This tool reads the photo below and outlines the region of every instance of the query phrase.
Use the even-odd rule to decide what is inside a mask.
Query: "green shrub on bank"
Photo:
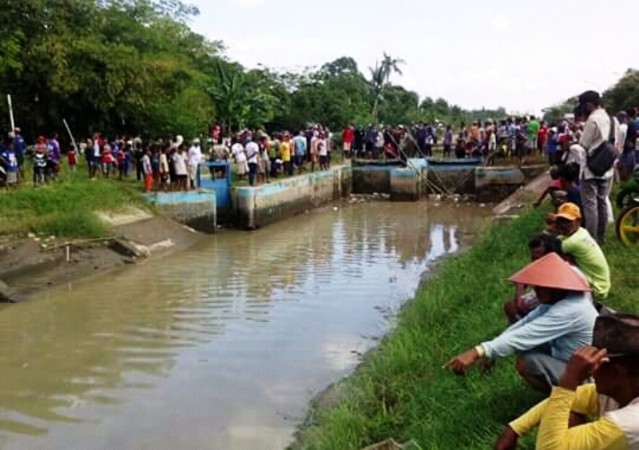
[[[25,234],[29,232],[75,238],[91,238],[102,237],[108,234],[108,229],[96,216],[95,211],[116,211],[121,210],[132,204],[141,204],[141,195],[133,182],[99,178],[95,180],[89,180],[84,172],[62,173],[58,179],[46,185],[34,187],[27,183],[14,190],[0,189],[0,234]]]
[[[36,231],[42,234],[69,237],[99,238],[107,235],[109,231],[108,227],[91,211],[74,211],[69,213],[49,215],[46,219],[39,221]]]
[[[367,359],[354,375],[336,387],[341,398],[336,405],[314,408],[295,448],[314,449],[357,449],[391,437],[400,442],[414,439],[423,449],[490,449],[505,424],[542,398],[516,377],[513,358],[498,361],[496,367],[488,374],[481,374],[477,369],[465,377],[458,377],[441,367],[445,362],[458,353],[494,336],[507,326],[502,310],[502,303],[513,294],[512,286],[505,279],[529,261],[527,246],[528,238],[540,230],[542,212],[536,211],[505,225],[491,228],[479,242],[465,254],[447,261],[442,266],[400,315],[396,329]],[[639,306],[633,300],[639,287],[637,250],[623,248],[612,235],[605,249],[613,275],[613,291],[608,302],[611,306],[627,311],[639,311]],[[528,437],[520,448],[534,448],[533,439]]]

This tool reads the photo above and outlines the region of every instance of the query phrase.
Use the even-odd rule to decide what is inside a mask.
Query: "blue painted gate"
[[[231,218],[231,167],[229,163],[222,161],[210,161],[201,163],[198,168],[197,181],[200,188],[215,192],[217,208],[217,219],[218,223],[229,223]]]

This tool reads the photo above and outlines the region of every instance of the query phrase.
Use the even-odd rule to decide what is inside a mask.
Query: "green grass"
[[[313,408],[294,448],[315,449],[356,449],[393,437],[398,443],[414,439],[422,449],[491,449],[504,425],[541,399],[516,376],[513,358],[500,360],[490,374],[482,374],[475,370],[465,377],[458,377],[441,367],[445,362],[460,352],[496,335],[508,325],[502,314],[502,303],[513,295],[512,286],[504,279],[528,262],[527,240],[542,228],[542,211],[533,211],[511,223],[489,229],[481,240],[465,254],[446,261],[401,313],[396,328],[366,360],[356,373],[335,387],[342,396],[335,406]],[[612,234],[604,250],[611,266],[613,289],[607,304],[627,312],[639,312],[636,296],[639,285],[639,260],[636,256],[636,248],[623,248]],[[523,441],[521,448],[534,449],[533,436]]]
[[[121,210],[132,204],[142,203],[139,186],[130,180],[122,181],[99,178],[95,180],[89,180],[84,170],[80,169],[77,173],[63,171],[56,180],[42,186],[34,187],[28,179],[16,189],[0,189],[0,235],[23,235],[29,232],[75,238],[94,238],[106,236],[109,230],[96,216],[95,211],[114,211]],[[27,176],[31,175],[30,168],[27,168]]]

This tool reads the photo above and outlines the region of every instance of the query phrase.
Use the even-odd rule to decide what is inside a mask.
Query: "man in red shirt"
[[[343,130],[342,134],[343,146],[343,150],[342,159],[350,159],[351,150],[354,138],[354,128],[352,124],[350,124]]]
[[[543,155],[546,147],[548,136],[549,130],[545,122],[542,122],[539,130],[537,136],[537,148],[539,152],[539,153]]]

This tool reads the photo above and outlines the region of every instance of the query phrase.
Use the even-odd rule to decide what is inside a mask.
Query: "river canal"
[[[355,368],[362,355],[389,329],[391,316],[411,297],[430,263],[469,242],[485,223],[490,211],[472,206],[443,205],[436,207],[426,202],[403,204],[381,202],[316,211],[254,232],[225,232],[209,238],[195,248],[58,289],[23,304],[0,306],[0,448],[94,448],[150,449],[201,448],[250,450],[281,449],[290,443],[296,426],[303,420],[310,398]]]

